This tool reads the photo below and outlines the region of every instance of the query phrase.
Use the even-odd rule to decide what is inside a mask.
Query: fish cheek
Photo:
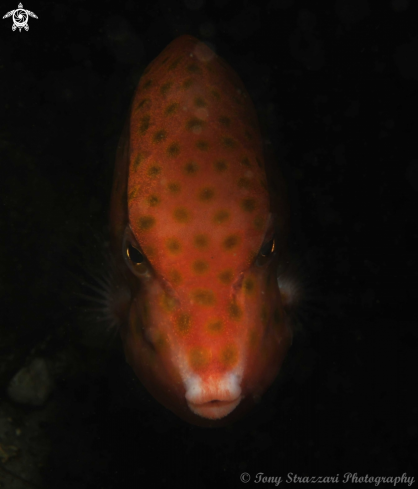
[[[160,325],[170,320],[166,311],[161,309],[162,304],[166,308],[172,305],[165,294],[160,294],[159,302],[155,303],[155,297],[141,290],[131,304],[128,323],[122,336],[126,359],[128,363],[133,369],[138,378],[146,385],[152,384],[162,387],[168,383],[180,381],[179,375],[171,362],[171,350],[170,341]]]
[[[252,318],[252,322],[260,328],[264,330],[271,320],[273,306],[279,297],[279,290],[275,276],[275,267],[271,266],[261,269],[255,266],[244,276],[242,283],[242,293],[246,308]]]
[[[132,301],[128,323],[121,333],[126,360],[139,380],[156,400],[166,407],[182,417],[187,410],[187,405],[185,399],[185,393],[179,372],[170,362],[171,351],[169,342],[158,328],[152,328],[153,312],[145,300]]]
[[[143,364],[150,365],[155,362],[155,351],[154,347],[150,341],[149,336],[146,330],[146,324],[145,320],[147,308],[142,303],[137,300],[132,300],[127,323],[121,329],[121,335],[126,361],[133,369],[139,378],[142,376],[137,374],[141,371]]]

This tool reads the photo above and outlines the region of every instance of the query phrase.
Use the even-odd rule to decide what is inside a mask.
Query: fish
[[[285,272],[288,261],[289,208],[285,184],[267,139],[263,139],[254,105],[240,78],[232,68],[205,43],[187,34],[172,41],[145,69],[134,95],[128,119],[117,149],[110,209],[111,248],[116,271],[110,308],[116,318],[126,360],[137,377],[155,399],[186,422],[201,426],[219,426],[231,423],[245,415],[258,402],[277,376],[292,341],[291,309],[297,295],[296,279]],[[278,281],[278,269],[284,271]]]

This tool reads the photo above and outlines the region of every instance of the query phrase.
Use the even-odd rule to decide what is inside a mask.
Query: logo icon
[[[27,32],[29,30],[28,21],[28,17],[30,16],[37,19],[39,18],[32,12],[28,10],[24,9],[22,3],[18,3],[18,9],[7,12],[3,17],[3,19],[7,18],[12,16],[13,22],[12,30],[15,31],[18,27],[20,33],[23,27]]]

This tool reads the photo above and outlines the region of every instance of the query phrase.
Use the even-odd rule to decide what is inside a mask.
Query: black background
[[[0,405],[25,436],[25,422],[35,411],[48,413],[39,426],[43,436],[31,444],[51,447],[33,487],[57,488],[182,487],[244,487],[239,474],[283,477],[283,485],[288,474],[334,476],[350,472],[363,476],[414,476],[418,461],[417,436],[417,299],[418,121],[418,6],[406,0],[381,1],[340,0],[319,2],[280,0],[261,2],[225,0],[144,1],[52,3],[26,0],[23,5],[39,17],[29,20],[30,31],[12,32],[10,17],[0,22],[0,296]],[[304,269],[305,302],[299,313],[294,343],[278,381],[250,416],[227,428],[207,430],[187,425],[153,401],[130,374],[115,340],[115,350],[97,346],[76,296],[83,288],[84,273],[100,262],[100,235],[105,237],[115,149],[134,90],[144,68],[171,40],[186,32],[208,42],[241,76],[274,142],[289,185],[296,231],[294,245]],[[55,388],[45,407],[20,406],[7,398],[6,389],[11,377],[34,356],[44,356],[54,370]],[[0,466],[0,487],[26,487],[19,465],[23,449],[18,457]],[[10,1],[1,3],[2,15],[18,6]]]

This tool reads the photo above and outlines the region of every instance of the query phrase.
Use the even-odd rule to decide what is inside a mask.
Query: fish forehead
[[[256,255],[265,235],[269,212],[269,202],[260,133],[253,105],[240,79],[228,65],[203,43],[190,36],[183,36],[173,42],[150,64],[140,82],[134,98],[130,122],[130,161],[128,183],[128,204],[130,225],[135,237],[155,269],[169,280],[173,272],[180,269],[183,282],[213,282],[214,275],[234,273],[251,263]]]

